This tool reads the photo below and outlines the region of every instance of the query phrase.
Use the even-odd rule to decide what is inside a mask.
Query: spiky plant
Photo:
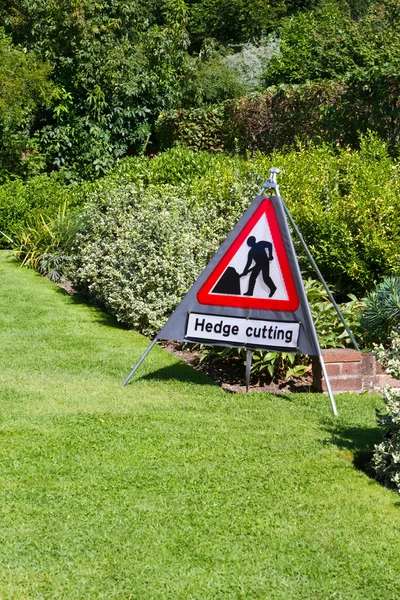
[[[392,329],[400,323],[400,275],[386,277],[377,287],[375,291],[371,292],[365,299],[360,322],[366,333],[366,342],[384,343],[387,339]]]
[[[66,268],[69,262],[69,255],[81,223],[81,214],[70,215],[65,202],[59,209],[56,218],[49,218],[42,213],[32,215],[29,225],[19,231],[15,237],[18,241],[15,246],[14,255],[24,266],[30,267],[54,281],[59,281],[63,279]]]

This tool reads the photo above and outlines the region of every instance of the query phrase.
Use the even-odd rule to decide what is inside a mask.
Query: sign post
[[[333,412],[337,416],[337,411],[322,355],[285,214],[286,208],[280,195],[276,179],[277,169],[271,169],[269,179],[196,281],[124,381],[122,387],[127,383],[159,339],[194,342],[223,346],[246,347],[246,390],[249,384],[252,350],[259,349],[294,352],[319,357]],[[274,189],[275,195],[265,196],[264,189]]]

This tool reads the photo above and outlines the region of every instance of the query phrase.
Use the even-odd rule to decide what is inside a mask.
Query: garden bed
[[[223,389],[228,392],[235,393],[241,393],[246,392],[245,375],[245,365],[238,361],[228,360],[213,362],[205,361],[201,362],[201,355],[200,351],[196,349],[186,348],[181,343],[170,341],[162,343],[163,347],[176,356],[195,369],[203,373]],[[260,382],[256,377],[251,376],[250,380],[249,391],[254,392],[283,393],[304,392],[308,392],[312,391],[313,379],[311,374],[304,377],[294,377],[287,379],[281,379],[275,378]]]

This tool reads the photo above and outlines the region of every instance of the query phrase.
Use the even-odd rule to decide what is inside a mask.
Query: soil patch
[[[246,392],[245,377],[245,365],[232,361],[226,360],[213,363],[211,362],[200,362],[201,354],[198,350],[183,347],[181,343],[169,341],[167,342],[162,342],[162,346],[167,350],[182,360],[193,368],[203,373],[225,390],[232,393],[241,393]],[[287,380],[278,380],[274,379],[261,384],[253,375],[250,379],[249,391],[267,392],[277,394],[301,392],[311,392],[313,383],[312,374],[302,377],[294,377]]]
[[[63,282],[57,282],[57,285],[63,289],[70,295],[75,295],[76,293],[72,286],[71,282],[70,281],[67,281]]]

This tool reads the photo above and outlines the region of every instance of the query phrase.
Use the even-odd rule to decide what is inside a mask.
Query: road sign
[[[230,343],[234,345],[251,346],[269,346],[289,351],[295,351],[297,347],[300,324],[295,322],[281,322],[239,317],[231,317],[215,315],[207,315],[203,313],[190,313],[188,317],[186,334],[189,339],[204,339],[214,342]]]
[[[279,188],[276,182],[277,169],[270,169],[270,178],[261,189],[275,189],[276,195],[269,198],[258,195],[171,316],[123,382],[122,387],[126,385],[159,339],[201,342],[211,344],[246,347],[246,390],[248,390],[250,378],[252,349],[256,348],[295,352],[319,357],[325,379],[333,413],[338,414],[326,370],[286,218],[285,211],[317,273],[318,269],[299,231],[279,194]],[[343,323],[345,322],[338,308],[336,307]],[[321,281],[326,285],[321,275]]]
[[[274,196],[268,198],[258,195],[178,306],[158,335],[158,339],[199,342],[212,344],[297,352],[310,355],[319,355],[320,350],[294,249],[280,197]]]
[[[197,294],[197,298],[200,304],[230,307],[255,308],[270,310],[294,311],[299,306],[299,300],[293,278],[290,265],[273,204],[271,198],[265,198],[251,216],[207,279]]]

